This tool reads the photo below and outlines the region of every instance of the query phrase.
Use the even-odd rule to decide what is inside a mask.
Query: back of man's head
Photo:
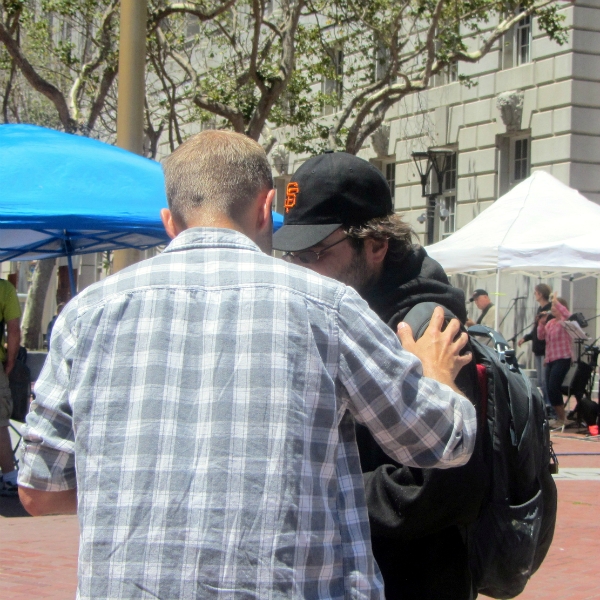
[[[163,161],[167,197],[172,216],[183,226],[188,226],[197,214],[201,214],[205,222],[213,218],[224,216],[233,221],[239,221],[244,215],[259,192],[273,188],[272,172],[265,153],[258,143],[244,135],[228,131],[207,130],[189,139]]]

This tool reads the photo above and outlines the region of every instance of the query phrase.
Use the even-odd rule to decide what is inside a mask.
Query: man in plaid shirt
[[[174,240],[162,254],[131,267],[88,288],[69,303],[55,323],[51,351],[36,388],[36,399],[25,430],[26,449],[19,481],[21,501],[32,514],[78,512],[81,528],[78,599],[306,598],[315,599],[384,598],[381,579],[371,551],[367,512],[354,432],[354,419],[366,425],[389,455],[406,464],[444,467],[466,463],[472,451],[476,426],[474,407],[454,388],[454,375],[471,358],[458,356],[466,340],[452,321],[442,333],[443,314],[436,314],[426,335],[416,344],[408,327],[399,330],[404,345],[422,358],[403,350],[397,339],[351,288],[264,254],[270,251],[272,182],[268,161],[260,146],[245,136],[228,132],[203,132],[182,145],[164,164],[170,211],[163,210],[164,225]]]

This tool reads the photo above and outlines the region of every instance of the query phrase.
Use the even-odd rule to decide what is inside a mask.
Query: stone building
[[[600,0],[578,0],[561,8],[567,29],[567,42],[562,46],[550,40],[538,27],[535,19],[525,19],[505,35],[492,51],[476,64],[460,63],[437,76],[430,90],[408,96],[388,110],[384,124],[358,155],[377,164],[385,175],[394,193],[395,208],[411,222],[424,245],[439,241],[467,223],[513,186],[529,176],[535,169],[544,169],[566,184],[581,191],[590,200],[600,202]],[[411,156],[413,152],[442,146],[453,150],[442,184],[441,195],[432,204],[423,196],[419,175]],[[530,321],[534,310],[533,286],[539,281],[515,276],[502,283],[503,294],[495,299],[503,315],[513,297],[526,295],[531,299],[515,312],[518,317],[513,326],[513,314],[506,319],[510,324],[504,332],[508,337]],[[574,308],[590,317],[599,313],[596,278],[576,278],[572,281],[553,276],[548,282],[565,297],[574,299]],[[290,173],[300,164],[302,157],[274,156],[280,191],[286,179],[280,167]],[[494,290],[494,278],[456,277],[454,281],[468,292],[478,286]],[[473,85],[468,86],[458,81],[459,73],[470,77]],[[432,191],[436,191],[437,183],[431,181]],[[593,324],[589,331],[595,337]]]

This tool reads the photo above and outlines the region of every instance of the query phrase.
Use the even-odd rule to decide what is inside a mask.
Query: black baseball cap
[[[351,154],[340,152],[329,152],[309,159],[296,171],[286,189],[284,224],[273,236],[273,247],[278,250],[291,252],[306,249],[320,242],[340,227],[359,226],[374,218],[384,217],[393,213],[393,205],[389,185],[381,172],[372,164]]]
[[[469,302],[473,302],[477,297],[484,295],[488,296],[488,292],[486,290],[482,289],[475,289],[469,301]]]

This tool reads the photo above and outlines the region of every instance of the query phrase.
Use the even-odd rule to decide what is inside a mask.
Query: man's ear
[[[168,236],[173,240],[182,230],[178,225],[169,209],[163,208],[160,212],[161,218],[166,232]]]
[[[262,191],[258,196],[254,205],[252,216],[253,221],[250,225],[251,228],[247,234],[258,246],[264,253],[270,254],[272,250],[272,216],[271,211],[275,190]]]
[[[263,231],[267,228],[271,228],[272,224],[272,216],[271,212],[276,190],[271,188],[265,195],[261,195],[258,209],[257,220],[257,231]]]
[[[373,266],[380,265],[384,260],[388,250],[388,239],[365,238],[365,248],[367,255],[367,259]]]

